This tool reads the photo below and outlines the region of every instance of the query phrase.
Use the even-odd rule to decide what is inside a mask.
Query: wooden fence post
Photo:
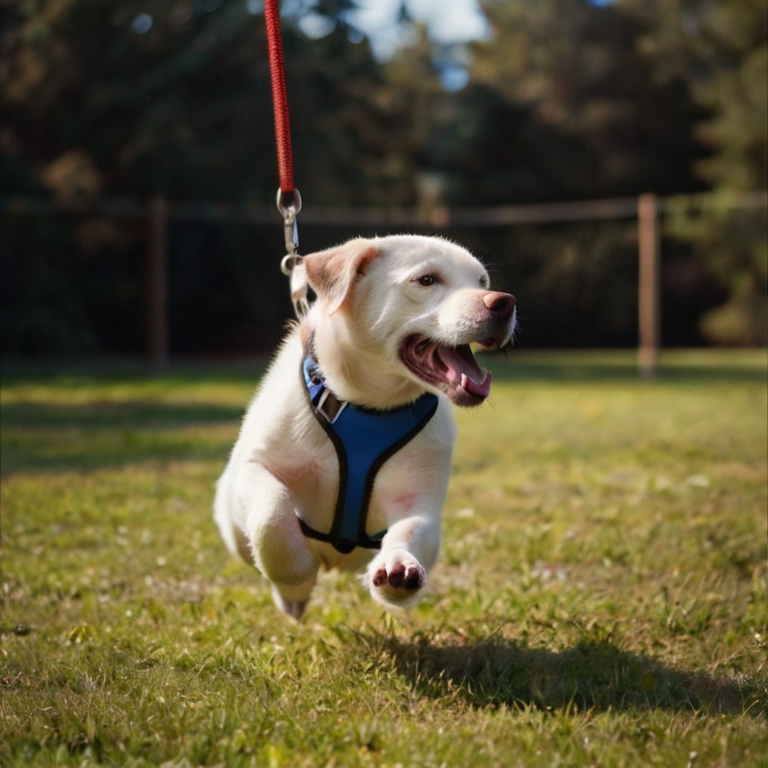
[[[655,377],[658,362],[660,335],[660,233],[658,200],[655,194],[643,194],[638,199],[638,239],[639,261],[638,313],[639,325],[639,339],[638,362],[640,373],[645,378]]]
[[[160,370],[166,367],[168,363],[167,275],[167,246],[168,204],[166,198],[158,194],[150,199],[147,206],[148,230],[148,241],[146,261],[145,305],[146,339],[146,350],[148,361],[153,369]]]

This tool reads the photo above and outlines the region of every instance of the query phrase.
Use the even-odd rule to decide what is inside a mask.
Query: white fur
[[[249,408],[227,466],[217,485],[214,516],[227,547],[254,564],[272,584],[276,604],[297,619],[308,601],[320,567],[358,569],[368,563],[365,580],[374,599],[390,606],[414,603],[439,552],[441,522],[456,431],[450,402],[441,389],[427,384],[404,366],[399,353],[405,337],[418,333],[452,346],[486,338],[483,297],[489,294],[486,270],[465,249],[438,238],[398,236],[354,241],[305,258],[309,280],[318,297],[307,318],[287,335]],[[295,514],[316,530],[327,531],[331,526],[338,487],[338,465],[334,447],[310,410],[301,371],[305,342],[312,334],[316,358],[329,387],[339,398],[368,408],[389,409],[410,403],[427,390],[439,395],[438,411],[424,429],[381,467],[376,479],[368,512],[368,533],[388,529],[380,551],[358,548],[344,556],[327,543],[304,537]],[[506,343],[514,327],[514,314],[505,331],[495,333],[499,345]],[[440,281],[425,287],[417,281],[423,275],[437,275]]]

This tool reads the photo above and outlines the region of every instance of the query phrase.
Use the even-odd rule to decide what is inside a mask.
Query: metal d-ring
[[[302,257],[295,253],[290,253],[283,257],[281,264],[281,270],[283,274],[290,277],[293,271],[302,261]]]

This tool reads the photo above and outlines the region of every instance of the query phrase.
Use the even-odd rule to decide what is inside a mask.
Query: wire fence
[[[298,217],[304,245],[330,246],[336,237],[407,230],[427,233],[469,236],[469,240],[485,240],[503,248],[505,233],[572,224],[623,223],[617,231],[624,252],[629,238],[634,240],[636,255],[636,325],[639,368],[644,375],[653,376],[661,343],[662,314],[661,293],[662,224],[665,218],[698,216],[708,217],[755,211],[761,218],[768,207],[768,196],[765,191],[735,194],[704,193],[658,197],[652,194],[612,199],[474,208],[451,208],[435,205],[406,208],[348,208],[309,206]],[[141,326],[141,350],[155,368],[165,366],[172,350],[170,331],[174,324],[174,292],[178,279],[172,268],[171,250],[182,251],[176,262],[201,245],[193,239],[207,225],[245,228],[237,238],[242,259],[249,259],[254,248],[271,256],[261,256],[257,284],[247,300],[268,310],[257,317],[253,324],[275,323],[276,315],[289,316],[288,289],[279,275],[282,223],[276,208],[220,203],[172,201],[158,195],[147,201],[124,198],[104,198],[92,201],[62,201],[27,198],[0,198],[0,209],[5,221],[4,231],[14,233],[2,248],[19,270],[30,241],[54,219],[63,218],[80,222],[121,222],[133,233],[132,261],[142,261],[141,277],[134,289],[132,319]],[[271,344],[272,338],[252,332],[261,345]],[[251,347],[246,334],[240,338],[243,347]],[[226,304],[226,289],[222,289],[220,303]],[[275,301],[275,291],[283,291],[282,300]],[[503,287],[516,291],[505,279]],[[69,247],[76,249],[83,243],[73,242]],[[302,253],[318,249],[302,247]],[[199,312],[205,316],[207,309],[200,306]],[[563,232],[563,239],[568,239],[570,230]],[[218,258],[213,247],[210,259]]]

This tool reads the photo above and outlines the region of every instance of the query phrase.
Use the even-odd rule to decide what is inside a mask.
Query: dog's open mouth
[[[477,363],[468,344],[450,347],[420,336],[409,336],[405,341],[401,349],[401,358],[406,367],[414,374],[427,383],[441,390],[457,405],[468,406],[481,404],[490,394],[492,374]]]

